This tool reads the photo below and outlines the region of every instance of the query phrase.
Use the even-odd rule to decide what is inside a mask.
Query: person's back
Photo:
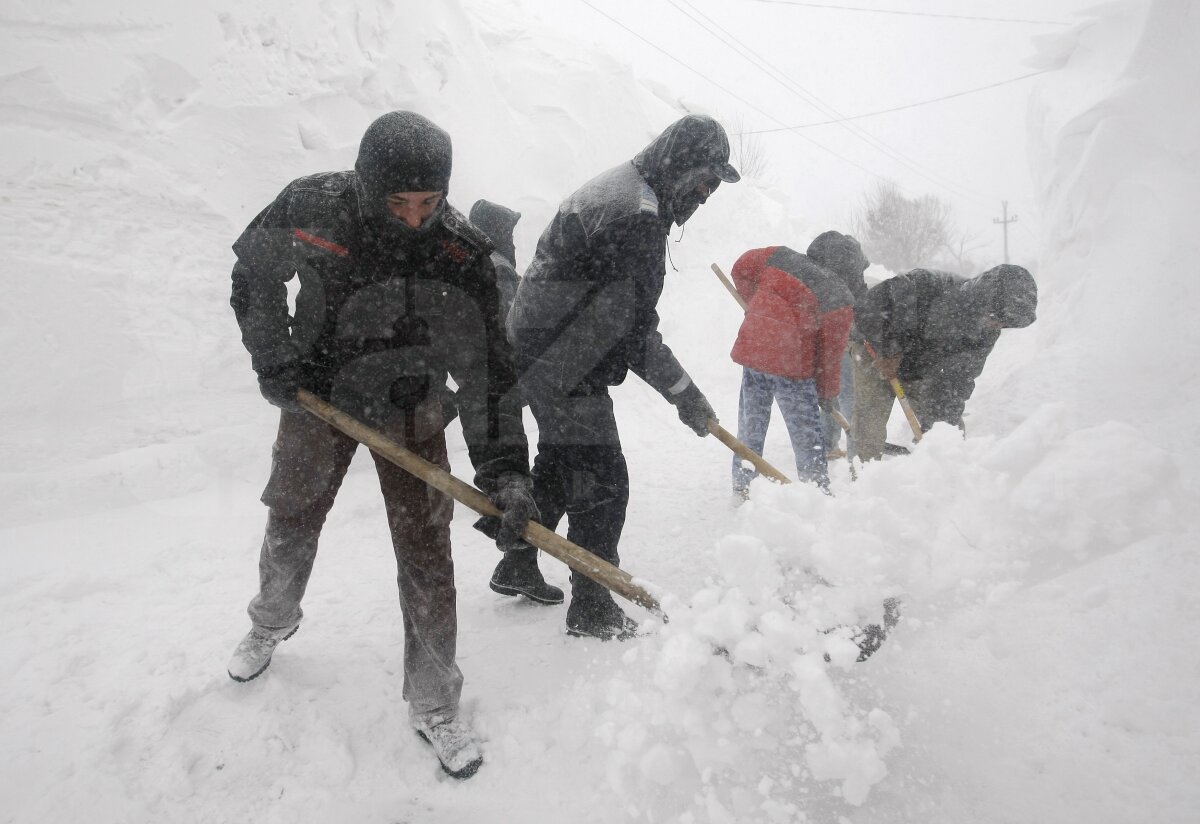
[[[857,305],[855,326],[872,361],[865,358],[855,379],[873,382],[871,410],[856,416],[854,428],[863,460],[878,457],[892,395],[880,386],[892,375],[902,383],[918,419],[925,429],[940,421],[963,427],[962,415],[966,404],[1002,329],[1028,327],[1036,318],[1037,286],[1029,272],[1022,267],[1005,264],[968,279],[951,273],[918,269],[889,279],[871,288]]]
[[[658,217],[659,203],[631,163],[626,162],[588,181],[564,201],[540,237],[533,258],[522,279],[510,314],[510,334],[519,363],[549,359],[570,364],[559,374],[571,377],[578,385],[609,386],[621,383],[630,367],[630,355],[658,320],[653,308],[663,288],[665,249],[668,225]]]
[[[499,314],[501,324],[507,329],[507,319],[519,282],[514,237],[514,228],[521,218],[521,214],[499,204],[481,199],[473,204],[469,214],[469,221],[487,236],[495,250],[491,256],[500,295]]]
[[[739,257],[732,270],[734,282],[748,308],[730,357],[744,367],[740,396],[738,438],[761,455],[769,422],[772,400],[779,406],[790,435],[800,478],[828,488],[827,460],[818,409],[833,402],[840,390],[841,364],[853,317],[853,294],[835,274],[815,264],[807,256],[782,245],[751,250]],[[733,491],[738,498],[745,498],[754,473],[733,459]]]
[[[836,275],[850,291],[856,301],[862,298],[868,290],[864,275],[870,264],[857,239],[834,230],[829,230],[818,235],[807,248],[806,254],[812,261]],[[837,449],[842,431],[842,423],[852,417],[855,403],[853,358],[848,347],[842,358],[841,389],[836,401],[837,413],[822,411],[822,424],[827,452],[832,456],[836,454],[853,455],[854,449],[852,433],[847,432],[846,448],[844,453]]]

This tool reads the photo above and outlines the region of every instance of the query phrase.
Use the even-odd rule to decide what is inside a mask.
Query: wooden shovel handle
[[[717,264],[713,263],[711,267],[714,272],[741,307],[743,311],[748,311],[748,305],[725,274]]]
[[[502,513],[485,494],[445,470],[414,454],[393,440],[345,413],[308,391],[301,388],[297,394],[297,400],[303,408],[432,487],[448,495],[481,515],[499,517]],[[523,536],[529,543],[618,595],[665,618],[658,600],[624,571],[534,521],[529,521]]]
[[[708,423],[708,431],[740,457],[751,462],[761,474],[772,479],[784,484],[792,483],[791,479],[774,467],[767,461],[722,427],[714,420],[710,419]]]
[[[913,442],[919,442],[923,435],[922,426],[911,405],[901,384],[897,378],[889,378],[889,382],[913,433]],[[879,357],[870,342],[864,339],[863,343],[871,358],[878,363]]]

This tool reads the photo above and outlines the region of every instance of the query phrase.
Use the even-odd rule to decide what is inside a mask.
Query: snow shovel
[[[889,381],[892,389],[912,430],[914,443],[922,440],[923,430],[919,420],[911,406],[904,389],[897,378],[890,378]],[[870,356],[877,362],[879,357],[874,349],[868,341],[864,340],[863,342]]]
[[[441,468],[412,453],[398,443],[340,410],[308,391],[300,388],[297,393],[297,400],[303,408],[432,487],[448,495],[481,515],[498,517],[503,515],[484,493]],[[522,535],[526,541],[616,594],[644,608],[666,620],[657,598],[633,580],[632,576],[536,522],[530,521]]]
[[[717,264],[713,263],[711,267],[714,272],[726,288],[738,303],[744,312],[748,310],[747,304],[725,274]],[[835,408],[831,414],[837,424],[848,434],[850,433],[850,424],[841,411]]]

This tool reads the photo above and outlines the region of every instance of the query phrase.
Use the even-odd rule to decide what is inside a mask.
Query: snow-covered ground
[[[633,493],[622,553],[627,570],[662,589],[671,621],[633,643],[607,645],[565,637],[562,611],[496,597],[485,584],[497,556],[461,508],[454,525],[466,710],[482,737],[487,764],[469,783],[449,781],[408,727],[400,690],[401,631],[387,531],[370,462],[359,455],[327,525],[301,632],[282,646],[265,677],[239,686],[223,673],[228,654],[247,628],[275,415],[259,397],[228,306],[229,243],[291,177],[350,165],[363,126],[388,108],[416,108],[452,132],[457,155],[450,199],[463,209],[483,196],[524,212],[516,237],[522,265],[558,200],[587,177],[628,157],[681,112],[659,84],[642,84],[615,54],[598,54],[518,13],[525,4],[468,0],[346,8],[318,1],[10,4],[0,22],[0,242],[3,246],[0,555],[6,570],[0,589],[0,821],[553,822],[1188,822],[1200,819],[1200,663],[1196,499],[1200,390],[1195,323],[1200,124],[1199,12],[1186,0],[1110,4],[1037,48],[1044,75],[1030,105],[1031,161],[1042,194],[1041,313],[1033,328],[1004,334],[969,407],[967,440],[937,427],[910,457],[867,466],[853,484],[844,463],[833,465],[835,497],[759,483],[746,507],[729,507],[728,453],[713,439],[697,440],[651,390],[634,380],[616,390]],[[687,226],[661,304],[664,335],[732,428],[740,373],[728,359],[739,313],[707,269],[759,244],[804,246],[830,223],[791,211],[787,195],[762,180],[723,187]],[[839,625],[874,619],[886,596],[903,595],[906,617],[882,650],[863,665]],[[777,423],[766,457],[787,471],[791,452]],[[471,476],[460,438],[452,431],[453,465]],[[548,578],[565,586],[566,569],[544,558]]]

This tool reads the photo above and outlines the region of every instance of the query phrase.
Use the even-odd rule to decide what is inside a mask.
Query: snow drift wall
[[[1032,168],[1041,191],[1045,218],[1041,264],[1044,301],[1036,336],[1037,352],[1021,379],[1034,378],[1047,395],[1071,402],[1066,413],[1080,426],[1117,418],[1138,427],[1148,444],[1164,445],[1180,457],[1195,458],[1200,434],[1192,419],[1200,401],[1200,328],[1192,313],[1200,297],[1200,280],[1194,272],[1200,244],[1193,222],[1200,209],[1200,112],[1194,104],[1200,76],[1194,45],[1200,41],[1200,9],[1185,0],[1113,3],[1098,10],[1101,15],[1075,33],[1043,40],[1037,65],[1058,68],[1038,90],[1031,117]]]

